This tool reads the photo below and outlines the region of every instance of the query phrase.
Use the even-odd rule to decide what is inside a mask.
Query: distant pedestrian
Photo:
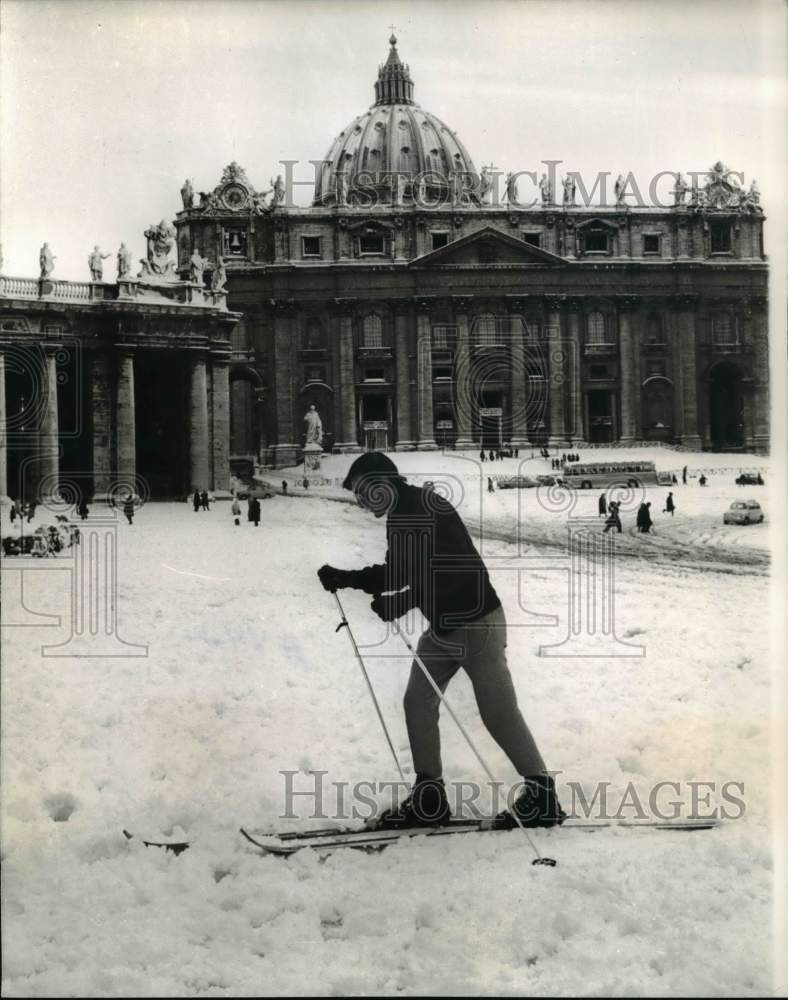
[[[247,499],[247,519],[250,523],[252,520],[252,506],[254,498],[250,495]]]
[[[758,472],[757,475],[756,479],[756,483],[759,485],[764,485],[764,481],[762,476],[760,472]]]
[[[679,483],[674,472],[672,475],[672,484],[676,485]]]
[[[663,511],[671,514],[671,516],[674,516],[675,506],[672,492],[669,492],[666,500],[665,507]]]
[[[493,481],[491,477],[488,477],[488,492],[493,494],[494,490]]]
[[[207,491],[203,490],[200,495],[200,503],[201,507],[205,510],[209,510],[209,499]]]
[[[255,527],[259,526],[261,514],[261,507],[259,499],[255,497],[250,501],[250,520],[254,523]]]
[[[636,518],[636,524],[638,532],[643,533],[648,533],[652,525],[652,522],[650,514],[650,503],[642,502],[638,510]]]
[[[132,494],[128,494],[124,502],[123,508],[123,512],[130,526],[133,522],[133,518],[135,513],[135,506]]]
[[[686,465],[685,465],[682,470],[682,482],[685,486],[687,483],[687,472],[688,470]]]
[[[10,522],[13,524],[16,518],[17,512],[16,501],[12,501],[9,512]]]
[[[607,512],[607,505],[606,496],[604,492],[602,492],[599,497],[598,504],[598,512],[599,516],[605,516]]]
[[[485,451],[482,449],[480,452],[480,461],[483,462],[485,461]]]
[[[234,524],[239,527],[240,523],[241,507],[237,497],[234,497],[233,502],[231,507],[231,511],[234,519]]]
[[[519,447],[515,447],[514,452],[514,456],[515,458],[519,458]]]
[[[201,502],[201,495],[199,490],[195,489],[193,497],[193,506],[194,512],[198,512],[200,510]]]
[[[77,512],[80,517],[83,521],[86,520],[89,514],[89,510],[87,502],[83,498],[80,502],[77,508]]]
[[[619,504],[615,501],[611,501],[608,507],[608,515],[605,524],[604,533],[606,533],[612,528],[616,528],[618,533],[622,533],[622,525],[619,513]]]
[[[309,482],[308,478],[304,477],[302,484],[303,487],[306,491],[309,487]]]
[[[30,523],[34,517],[37,505],[36,502],[31,500],[28,504],[27,509],[27,522]]]
[[[700,478],[699,479],[699,484],[701,487],[705,487],[707,482],[707,480],[704,474],[701,474]]]
[[[288,485],[286,480],[282,480],[282,493],[283,495],[287,495],[287,491]]]

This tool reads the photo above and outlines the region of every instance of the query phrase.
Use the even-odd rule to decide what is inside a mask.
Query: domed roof
[[[446,198],[455,184],[468,192],[479,187],[478,174],[469,154],[455,132],[435,116],[414,102],[409,67],[401,63],[396,46],[396,37],[391,35],[388,59],[380,68],[375,86],[376,102],[369,110],[355,119],[337,136],[325,157],[315,185],[314,205],[351,204],[369,205],[377,199],[387,203],[417,202],[430,206]],[[472,193],[471,200],[479,201]]]

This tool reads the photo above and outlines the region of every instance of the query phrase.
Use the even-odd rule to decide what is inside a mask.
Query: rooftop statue
[[[216,292],[225,291],[227,275],[223,258],[219,255],[211,276],[211,290]]]
[[[542,204],[547,205],[553,204],[553,188],[552,183],[547,174],[543,173],[539,183],[540,190],[541,192]]]
[[[194,190],[191,182],[187,177],[180,191],[183,203],[183,208],[187,210],[193,208],[194,202]]]
[[[53,272],[54,268],[54,261],[56,260],[51,251],[46,241],[41,247],[39,259],[40,267],[40,278],[45,279],[49,278]]]
[[[103,260],[109,258],[111,254],[102,254],[99,245],[95,245],[93,250],[89,256],[88,261],[92,281],[99,282],[103,280]]]
[[[117,263],[118,279],[126,279],[131,278],[132,258],[131,252],[122,241],[117,254]]]
[[[153,225],[145,231],[147,242],[147,259],[141,260],[142,268],[139,276],[160,281],[164,279],[177,280],[174,262],[168,258],[175,243],[175,229],[162,219],[159,224]]]
[[[573,176],[570,174],[565,177],[562,182],[564,191],[563,202],[565,206],[569,205],[571,206],[575,205],[576,182]]]
[[[189,264],[190,272],[189,279],[191,283],[196,284],[202,287],[204,284],[204,270],[206,262],[204,258],[200,255],[199,250],[195,248],[189,260]]]

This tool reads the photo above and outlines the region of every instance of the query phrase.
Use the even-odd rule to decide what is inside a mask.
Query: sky
[[[777,0],[627,0],[552,0],[548,2],[336,2],[230,0],[0,0],[0,228],[5,274],[38,276],[38,249],[46,239],[56,257],[54,277],[88,280],[87,256],[95,243],[113,254],[104,275],[114,276],[114,254],[123,240],[139,258],[145,255],[144,229],[180,209],[180,186],[188,175],[197,190],[212,190],[229,161],[238,160],[257,189],[266,189],[285,159],[303,161],[303,180],[313,175],[308,160],[323,157],[337,133],[373,102],[378,65],[386,59],[392,23],[415,83],[415,99],[457,131],[478,167],[492,162],[502,170],[538,170],[549,158],[592,178],[599,171],[634,174],[640,186],[660,170],[704,171],[718,159],[759,183],[767,216],[767,250],[778,219],[784,219],[785,7]],[[303,187],[295,200],[308,204],[311,189]]]

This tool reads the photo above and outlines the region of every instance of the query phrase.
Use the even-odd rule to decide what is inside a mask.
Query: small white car
[[[754,500],[748,500],[746,501],[735,501],[731,503],[730,507],[724,514],[723,520],[724,524],[746,524],[763,522],[764,518],[764,513],[759,503]]]

